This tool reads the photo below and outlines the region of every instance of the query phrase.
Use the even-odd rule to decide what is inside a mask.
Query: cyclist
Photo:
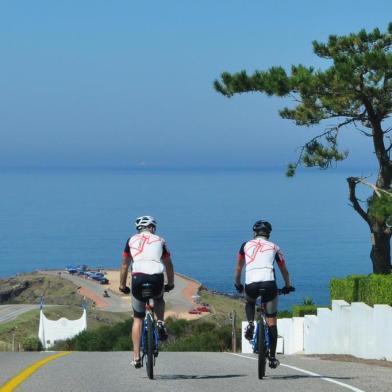
[[[163,297],[164,291],[171,291],[174,287],[174,270],[169,251],[167,247],[164,239],[155,234],[157,222],[152,216],[143,216],[136,219],[135,224],[138,233],[127,240],[123,254],[122,264],[120,271],[120,285],[119,290],[126,294],[130,293],[130,288],[126,286],[129,266],[131,263],[132,277],[132,304],[134,316],[132,331],[132,339],[134,348],[132,365],[136,368],[141,368],[140,349],[140,341],[143,322],[145,315],[145,308],[146,300],[141,296],[142,286],[145,283],[151,283],[154,297],[154,310],[157,317],[157,328],[161,340],[166,340],[168,336],[164,323],[164,319],[165,303]],[[164,273],[165,269],[167,276],[167,285],[164,284]]]
[[[244,291],[244,287],[241,283],[241,272],[245,264],[245,296],[246,302],[245,309],[248,322],[248,325],[245,331],[245,339],[252,340],[254,332],[255,305],[261,288],[266,290],[263,296],[269,332],[271,340],[270,345],[270,357],[269,364],[270,368],[275,368],[279,365],[279,361],[275,358],[278,334],[277,329],[278,292],[275,278],[274,261],[278,266],[285,282],[283,293],[288,294],[292,289],[290,281],[289,273],[286,267],[284,257],[278,246],[269,240],[272,227],[270,223],[263,220],[258,220],[253,226],[254,239],[243,243],[239,251],[235,273],[235,287],[240,294]]]

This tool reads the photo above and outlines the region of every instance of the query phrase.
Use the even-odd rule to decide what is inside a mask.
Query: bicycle
[[[141,338],[141,344],[140,344],[142,353],[141,362],[142,366],[143,366],[145,360],[146,366],[147,374],[150,379],[154,379],[154,368],[157,355],[158,357],[159,347],[159,336],[154,316],[153,291],[150,283],[146,283],[142,285],[142,297],[147,300],[146,303],[146,314],[143,322]]]
[[[252,341],[252,347],[254,353],[258,354],[258,378],[262,380],[265,375],[266,361],[270,359],[269,353],[270,345],[270,339],[268,326],[265,313],[265,307],[262,300],[263,294],[267,289],[259,289],[259,296],[261,305],[257,309],[258,314],[258,319]],[[284,294],[295,291],[295,287],[290,287],[289,292],[288,292],[283,289],[278,289],[278,295]]]

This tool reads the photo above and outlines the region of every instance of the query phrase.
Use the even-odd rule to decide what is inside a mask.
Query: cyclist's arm
[[[236,285],[240,285],[241,283],[241,274],[243,267],[245,263],[245,258],[240,259],[240,257],[237,261],[235,272],[235,283]]]
[[[174,283],[174,269],[172,261],[170,256],[168,255],[166,255],[166,256],[162,258],[162,261],[165,266],[166,270],[167,280],[168,280],[167,284],[169,285],[173,285]]]
[[[278,252],[277,252],[275,257],[276,261],[281,273],[283,278],[285,282],[285,286],[287,287],[291,287],[291,285],[289,273],[285,263],[285,260],[282,253],[280,251]]]
[[[129,240],[127,240],[123,253],[122,258],[122,262],[120,268],[120,288],[122,289],[126,287],[126,282],[128,274],[129,266],[132,261],[132,257],[130,253]]]
[[[129,266],[132,260],[132,257],[130,256],[123,255],[122,260],[122,262],[120,268],[120,288],[125,288],[128,274]]]
[[[235,283],[236,285],[240,285],[241,283],[241,273],[243,268],[245,264],[245,253],[244,248],[246,243],[245,242],[242,244],[237,257],[237,261],[234,278],[235,279]]]
[[[170,252],[165,242],[163,242],[161,259],[163,264],[164,264],[166,271],[167,278],[168,282],[167,283],[169,286],[174,285],[174,269],[172,261]]]

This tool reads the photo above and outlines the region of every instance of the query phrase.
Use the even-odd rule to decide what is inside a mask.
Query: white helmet
[[[156,223],[157,225],[155,218],[151,216],[143,216],[136,219],[135,224],[137,230],[140,230],[147,227],[152,226],[156,227]]]

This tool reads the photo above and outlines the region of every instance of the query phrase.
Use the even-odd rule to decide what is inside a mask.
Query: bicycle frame
[[[147,301],[146,308],[146,315],[143,322],[142,332],[141,339],[141,346],[140,346],[143,353],[142,356],[142,363],[143,365],[144,358],[147,354],[147,349],[146,345],[148,330],[148,319],[152,320],[151,321],[151,325],[153,326],[153,338],[155,350],[154,361],[154,366],[155,364],[155,357],[157,356],[158,352],[159,336],[156,327],[154,316],[153,307]]]
[[[150,379],[154,379],[154,371],[155,361],[158,354],[159,336],[157,331],[154,317],[153,304],[153,300],[148,294],[146,305],[146,314],[143,323],[142,329],[141,340],[140,344],[142,353],[141,361],[143,366],[145,361],[146,365],[147,374]]]
[[[266,318],[264,311],[264,307],[262,304],[261,306],[254,334],[252,341],[252,346],[253,352],[257,354],[258,352],[258,344],[259,330],[261,327],[261,321],[263,321],[264,331],[264,345],[269,358],[270,339],[268,326]]]

